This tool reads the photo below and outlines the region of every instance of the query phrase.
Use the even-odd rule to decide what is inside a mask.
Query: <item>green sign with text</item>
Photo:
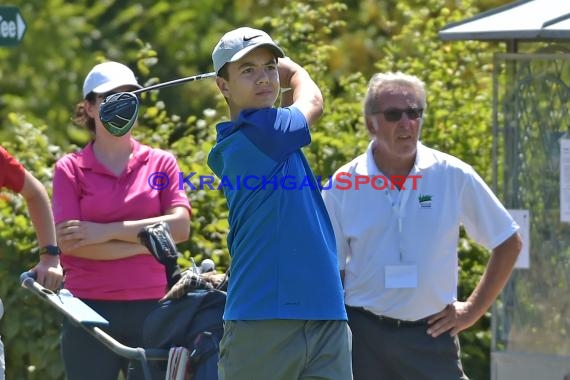
[[[23,38],[26,29],[26,25],[22,17],[18,8],[14,6],[0,6],[0,46],[15,46],[19,44]]]

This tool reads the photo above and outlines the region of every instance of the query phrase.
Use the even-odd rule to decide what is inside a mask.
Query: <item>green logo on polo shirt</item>
[[[431,208],[432,199],[432,195],[424,195],[420,194],[419,198],[418,196],[419,203],[421,208]]]

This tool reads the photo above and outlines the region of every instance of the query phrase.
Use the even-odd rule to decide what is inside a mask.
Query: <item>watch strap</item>
[[[41,247],[39,251],[39,255],[48,254],[46,255],[55,256],[59,256],[61,252],[60,248],[58,246],[52,245],[46,245],[48,246]]]

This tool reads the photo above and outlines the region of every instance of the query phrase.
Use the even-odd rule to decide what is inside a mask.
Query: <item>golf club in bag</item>
[[[137,94],[153,90],[176,85],[188,82],[196,81],[211,78],[217,76],[214,71],[209,73],[201,74],[156,84],[151,86],[135,90],[131,92],[121,92],[109,95],[105,98],[100,106],[100,120],[108,131],[115,136],[122,136],[128,132],[132,127],[137,119],[139,107],[139,99]]]
[[[146,346],[170,350],[167,364],[157,362],[151,363],[151,369],[166,371],[166,379],[185,379],[188,374],[192,380],[218,380],[217,365],[219,357],[219,344],[223,334],[223,315],[227,293],[218,289],[201,277],[203,273],[215,270],[213,260],[203,260],[199,268],[195,266],[181,273],[177,263],[178,253],[167,222],[159,222],[142,228],[137,237],[140,243],[148,249],[158,262],[164,265],[168,289],[165,301],[160,303],[146,318],[143,329],[143,339]]]

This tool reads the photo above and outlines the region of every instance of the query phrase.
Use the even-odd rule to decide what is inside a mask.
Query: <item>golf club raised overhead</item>
[[[128,132],[132,127],[137,119],[139,107],[139,101],[137,94],[144,92],[189,82],[210,78],[217,76],[215,72],[206,73],[178,79],[157,84],[129,92],[121,92],[107,96],[100,105],[100,120],[108,131],[115,136],[122,136]]]

